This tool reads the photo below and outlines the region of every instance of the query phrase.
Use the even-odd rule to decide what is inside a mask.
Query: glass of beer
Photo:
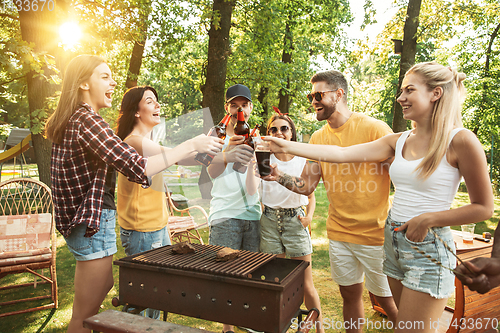
[[[255,137],[254,140],[255,151],[259,173],[261,177],[271,175],[270,162],[270,142],[264,141],[259,137]]]
[[[469,243],[469,244],[473,243],[474,234],[475,224],[465,224],[461,225],[461,226],[463,241],[463,243]]]

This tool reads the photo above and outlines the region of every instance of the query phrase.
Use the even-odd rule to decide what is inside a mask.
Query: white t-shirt
[[[261,206],[259,202],[259,194],[258,192],[253,195],[249,195],[246,188],[246,178],[248,172],[254,172],[253,168],[247,168],[246,172],[242,174],[233,170],[233,163],[228,163],[223,173],[214,179],[213,178],[212,199],[210,205],[209,223],[216,219],[226,219],[231,218],[256,221],[260,220],[261,212]],[[226,148],[229,142],[229,136],[226,137],[223,149]]]
[[[261,180],[262,202],[265,205],[271,208],[296,208],[308,204],[308,197],[304,195],[298,194],[289,190],[275,181],[267,181]],[[271,154],[270,159],[271,164],[277,163],[278,169],[279,170],[291,176],[301,176],[304,167],[307,159],[296,156],[289,161],[281,161],[276,158],[274,154]]]

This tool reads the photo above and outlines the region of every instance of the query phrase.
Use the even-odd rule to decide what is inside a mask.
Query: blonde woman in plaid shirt
[[[64,237],[69,248],[76,260],[75,279],[75,292],[72,317],[68,327],[68,332],[91,332],[83,327],[83,320],[97,313],[102,302],[113,285],[112,266],[113,255],[116,251],[114,196],[114,179],[111,168],[123,173],[130,181],[149,186],[148,178],[180,160],[190,157],[194,151],[213,154],[218,153],[222,147],[221,139],[199,135],[166,152],[147,158],[143,157],[116,136],[109,126],[97,112],[102,108],[111,107],[112,95],[116,83],[112,78],[111,72],[104,60],[96,56],[82,55],[73,59],[68,65],[63,82],[60,100],[56,110],[46,124],[46,136],[53,141],[51,163],[51,178],[55,212],[56,226]]]

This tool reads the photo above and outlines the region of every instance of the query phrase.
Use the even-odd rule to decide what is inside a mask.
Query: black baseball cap
[[[227,89],[226,94],[226,103],[228,103],[232,100],[237,97],[244,97],[248,99],[251,103],[251,94],[249,88],[244,85],[239,84],[235,84]]]

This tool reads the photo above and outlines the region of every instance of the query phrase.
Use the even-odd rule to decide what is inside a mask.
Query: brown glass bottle
[[[223,140],[226,138],[226,128],[230,120],[231,116],[226,114],[219,124],[211,128],[207,136],[212,136],[217,137]],[[214,156],[210,154],[206,153],[199,153],[195,156],[195,160],[199,162],[201,164],[207,167],[210,165],[213,160]]]
[[[250,133],[250,128],[248,124],[245,120],[244,113],[241,107],[239,107],[237,111],[237,122],[235,126],[234,127],[234,134],[237,135],[244,136],[246,140],[247,139]]]
[[[256,133],[260,126],[259,124],[256,124],[254,128],[247,138],[244,140],[244,144],[246,144],[254,149],[255,149],[254,144],[253,138],[256,136]],[[233,166],[233,170],[234,170],[241,173],[245,173],[247,169],[247,165],[243,165],[239,162],[235,162]]]

